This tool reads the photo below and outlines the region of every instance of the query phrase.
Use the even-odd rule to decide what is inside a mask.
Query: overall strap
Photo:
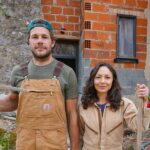
[[[63,63],[59,61],[58,61],[57,65],[54,70],[53,75],[54,76],[58,77],[59,76],[64,65],[64,63]]]
[[[28,62],[21,64],[20,63],[21,72],[23,76],[24,77],[28,75],[28,68],[29,60]]]

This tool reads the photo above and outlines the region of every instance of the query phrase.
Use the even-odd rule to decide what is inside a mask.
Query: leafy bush
[[[15,150],[15,148],[16,134],[13,132],[9,132],[3,129],[0,129],[0,150]]]

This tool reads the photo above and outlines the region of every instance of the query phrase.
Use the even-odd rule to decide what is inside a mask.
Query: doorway
[[[55,45],[53,52],[53,57],[60,61],[69,66],[75,71],[76,75],[78,75],[78,52],[79,42],[77,41],[70,40],[66,40],[58,39]]]

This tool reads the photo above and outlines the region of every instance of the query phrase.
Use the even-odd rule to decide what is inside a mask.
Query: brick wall
[[[105,61],[113,65],[116,69],[119,75],[119,79],[125,95],[133,95],[134,93],[135,84],[138,82],[142,83],[146,83],[144,72],[147,52],[147,19],[145,15],[145,10],[148,5],[148,0],[85,0],[63,0],[41,0],[41,10],[42,16],[52,22],[58,38],[69,39],[79,39],[79,55],[78,64],[79,93],[82,93],[82,88],[93,66],[94,66],[101,61]],[[140,63],[126,62],[118,63],[114,63],[114,59],[116,58],[117,48],[117,14],[131,15],[136,16],[137,21],[136,28],[136,57]],[[128,76],[124,76],[127,72]]]
[[[41,11],[44,18],[52,22],[53,25],[56,32],[57,37],[60,38],[68,38],[79,39],[80,35],[80,8],[81,10],[80,4],[80,0],[45,0],[41,0]]]
[[[80,70],[81,70],[80,77],[80,81],[82,81],[82,87],[85,82],[90,72],[91,68],[95,66],[98,62],[103,61],[107,62],[113,65],[116,69],[118,76],[119,80],[123,90],[123,94],[127,96],[132,97],[132,99],[135,99],[134,94],[134,90],[137,83],[147,83],[144,72],[147,52],[147,19],[145,14],[145,10],[148,5],[148,0],[98,0],[100,1],[94,0],[83,0],[81,6],[82,4],[82,12],[81,16],[82,16],[81,22],[83,39],[81,41],[81,50],[82,50],[80,58],[82,58]],[[117,50],[117,14],[130,15],[136,16],[136,57],[140,63],[126,62],[118,63],[114,63],[114,59],[116,58]],[[81,94],[82,92],[82,88],[80,88]]]
[[[147,24],[147,20],[144,13],[145,9],[147,8],[148,2],[147,0],[102,0],[98,1],[94,0],[93,1],[87,0],[85,0],[81,3],[84,7],[85,11],[83,12],[84,20],[84,37],[85,41],[84,42],[83,57],[87,59],[87,58],[90,59],[90,64],[91,66],[95,66],[99,61],[106,61],[110,63],[115,65],[115,67],[128,68],[143,69],[145,68],[146,48],[146,44]],[[136,52],[136,57],[139,61],[139,63],[130,63],[114,64],[114,60],[116,57],[116,48],[117,42],[116,44],[117,24],[117,14],[135,15],[137,17],[136,36],[136,48],[137,54]]]

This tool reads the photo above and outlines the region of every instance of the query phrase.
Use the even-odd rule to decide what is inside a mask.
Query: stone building
[[[103,61],[110,63],[116,68],[119,78],[119,80],[123,88],[123,93],[127,96],[132,97],[134,94],[134,89],[137,82],[150,85],[150,60],[147,58],[150,58],[150,0],[75,0],[38,0],[34,1],[30,0],[0,0],[0,78],[1,82],[9,84],[9,79],[11,72],[13,66],[29,59],[31,54],[27,44],[26,43],[27,40],[26,27],[27,22],[36,17],[41,17],[51,21],[54,27],[57,39],[57,42],[53,56],[71,66],[77,74],[79,86],[79,95],[82,95],[82,88],[89,74],[92,67],[97,63]]]

